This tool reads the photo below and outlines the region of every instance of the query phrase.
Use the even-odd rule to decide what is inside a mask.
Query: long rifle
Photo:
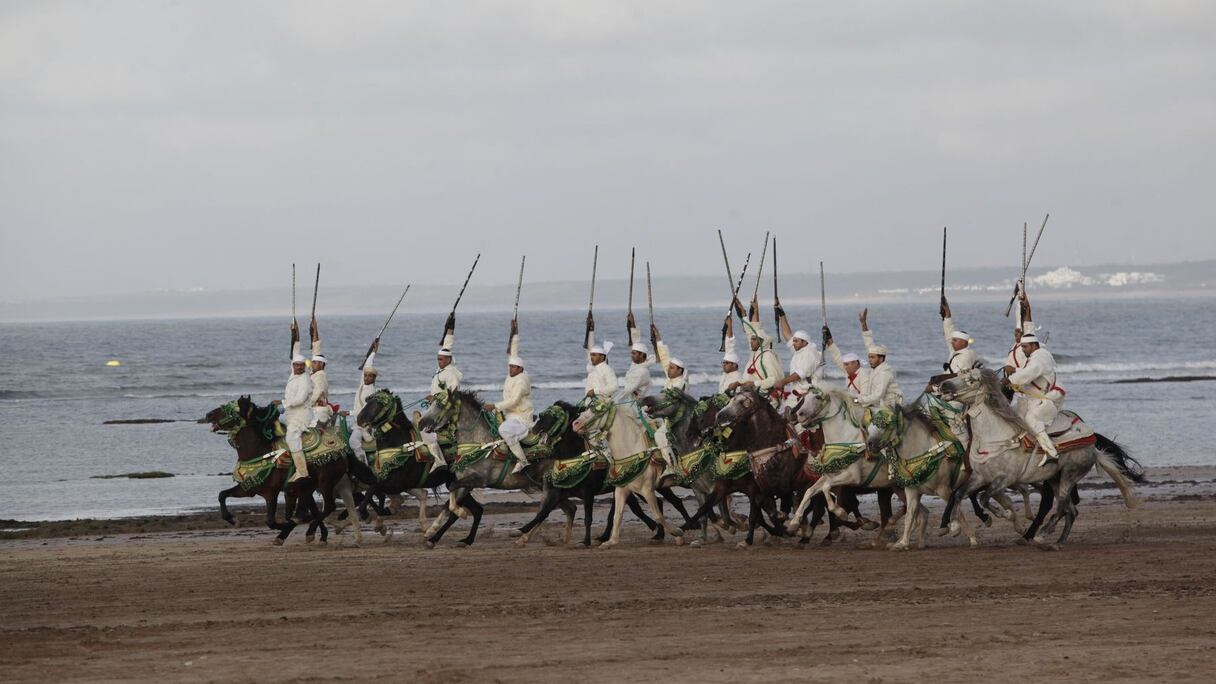
[[[780,303],[778,293],[778,260],[777,243],[775,235],[772,240],[774,257],[773,264],[773,281],[774,303],[775,329],[780,336]]]
[[[319,275],[321,266],[319,262],[317,265],[314,286],[314,293],[312,301],[312,307],[310,315],[310,320],[315,320],[315,315],[316,305],[319,287]]]
[[[507,353],[510,354],[511,339],[513,339],[517,327],[518,309],[524,271],[524,267],[526,260],[526,255],[521,258],[521,264],[515,296],[512,321],[512,331],[509,336]]]
[[[590,295],[587,315],[584,341],[583,345],[584,349],[590,349],[590,344],[591,336],[594,330],[593,307],[598,259],[598,245],[594,247],[593,262],[593,268],[591,280]]]
[[[293,262],[292,267],[292,330],[291,351],[289,351],[289,358],[294,358],[294,348],[298,331],[298,323],[296,309],[296,266]]]
[[[480,257],[479,252],[476,256],[471,268],[467,275],[449,314],[449,320],[453,317],[464,294],[468,284],[478,264]],[[439,344],[441,347],[448,331],[445,324],[445,330]]]
[[[747,269],[750,263],[750,251],[746,257],[744,266],[740,273],[736,284],[731,287],[732,292],[726,315],[722,328],[722,334],[719,352],[726,352],[725,344],[727,329],[727,321],[734,311],[742,321],[744,313],[741,307],[738,303],[738,294],[744,281]]]
[[[941,281],[940,293],[943,301],[945,300],[945,277],[946,271],[947,237],[947,228],[943,226],[943,237],[942,258]]]
[[[367,359],[375,349],[378,343],[405,297],[412,285],[407,284],[395,305],[388,315],[379,332],[378,332],[364,357],[364,361],[360,363],[359,370],[363,369]]]
[[[766,231],[760,264],[757,273],[755,286],[752,299],[749,308],[748,318],[751,319],[759,314],[755,309],[758,299],[758,292],[763,271],[769,240],[770,232]]]
[[[656,350],[656,355],[658,350],[657,344],[657,340],[654,334],[655,327],[655,323],[653,301],[653,294],[651,280],[651,273],[649,261],[646,261],[646,268],[647,294],[652,347]]]
[[[1024,294],[1025,290],[1025,280],[1028,269],[1048,221],[1050,215],[1048,212],[1045,216],[1035,240],[1028,254],[1025,252],[1026,236],[1024,223],[1024,257],[1021,276],[1015,286],[1014,293],[1007,306],[1006,317],[1010,315],[1014,302],[1019,298],[1019,292]]]
[[[629,280],[629,288],[627,314],[627,333],[626,337],[632,344],[632,329],[629,322],[633,320],[632,304],[634,285],[634,276],[636,249],[631,247],[630,275]]]
[[[821,291],[821,313],[824,327],[828,326],[827,325],[826,301],[825,288],[825,282],[823,262],[821,260],[819,264]]]

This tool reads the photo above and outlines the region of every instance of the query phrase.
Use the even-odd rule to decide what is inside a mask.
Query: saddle
[[[1096,441],[1096,435],[1094,431],[1079,415],[1071,411],[1061,410],[1046,431],[1059,453],[1093,445]],[[1037,443],[1032,435],[1023,435],[1022,444],[1028,451],[1037,448]]]
[[[307,463],[317,465],[325,464],[346,456],[349,451],[348,445],[349,433],[345,419],[335,424],[319,427],[306,428],[301,435],[301,443]],[[282,423],[274,421],[274,449],[288,450],[285,438],[286,430]]]

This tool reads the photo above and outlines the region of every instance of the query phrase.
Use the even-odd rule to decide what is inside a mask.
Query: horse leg
[[[280,531],[273,542],[275,545],[283,545],[287,537],[296,525],[289,517],[282,526],[276,521],[277,511],[278,495],[277,491],[263,493],[262,495],[266,505],[266,522],[269,528]]]
[[[418,531],[422,531],[431,523],[427,518],[427,490],[420,487],[410,489],[410,493],[418,502]]]
[[[686,524],[691,521],[690,517],[681,499],[674,492],[670,487],[662,487],[655,490],[680,513]]]
[[[544,521],[557,505],[557,500],[559,493],[557,489],[551,488],[546,493],[539,510],[534,517],[519,529],[520,533],[514,544],[521,548],[526,545],[530,537],[531,531]]]
[[[1022,535],[1020,539],[1021,543],[1029,543],[1033,542],[1043,522],[1053,505],[1054,501],[1054,485],[1049,481],[1041,484],[1039,506],[1034,519]]]
[[[577,512],[577,506],[567,498],[559,497],[559,504],[566,516],[566,522],[561,539],[561,544],[564,546],[569,544],[571,539],[575,516]]]
[[[219,492],[218,499],[220,509],[221,517],[224,521],[233,526],[238,526],[237,521],[227,508],[226,501],[231,496],[238,496],[243,493],[240,485],[236,485],[228,489]]]
[[[720,490],[718,483],[715,483],[714,489],[707,495],[705,501],[683,526],[683,530],[690,530],[695,529],[701,519],[707,515],[723,496]]]
[[[355,511],[355,506],[353,486],[348,478],[344,478],[339,483],[338,491],[343,500],[346,512],[351,514],[352,521],[354,532],[354,542],[356,546],[362,545],[362,534],[360,521]]]
[[[979,501],[976,493],[972,493],[969,497],[970,500],[977,518],[987,526],[991,526],[991,517],[987,515],[983,507]],[[951,493],[947,498],[953,495],[953,491]]]
[[[1027,521],[1033,520],[1036,516],[1036,512],[1031,503],[1031,492],[1032,488],[1026,484],[1020,484],[1015,487],[1020,493],[1023,500],[1024,516]]]
[[[466,494],[460,500],[461,506],[472,513],[472,523],[468,535],[457,543],[458,546],[465,547],[473,544],[479,527],[484,508],[473,496],[471,490],[466,490]]]
[[[889,487],[878,490],[877,496],[880,512],[880,527],[872,543],[874,548],[879,548],[884,545],[884,541],[888,530],[893,524],[893,518],[892,499],[895,492]]]
[[[737,548],[748,548],[753,545],[755,532],[757,525],[764,522],[760,520],[761,514],[760,503],[757,495],[750,497],[748,532],[745,539],[737,544]]]
[[[821,477],[804,492],[801,500],[786,525],[786,531],[792,534],[796,532],[799,525],[799,521],[805,516],[812,500],[816,494],[823,493],[825,502],[831,510],[830,502],[827,499],[827,493],[829,482],[829,477]]]
[[[438,541],[436,535],[441,535],[441,530],[444,531],[455,521],[451,519],[456,517],[455,492],[449,490],[449,499],[448,504],[443,507],[430,526],[424,534],[424,539],[429,540]]]
[[[684,529],[676,526],[667,521],[661,510],[653,485],[653,480],[657,475],[652,467],[648,472],[644,474],[645,480],[641,486],[641,494],[655,517],[655,522],[659,524],[667,533],[674,537],[678,538],[682,537],[684,533]]]
[[[591,546],[591,536],[594,500],[595,496],[595,491],[590,488],[585,486],[582,493],[582,499],[584,510],[584,520],[585,536],[582,545],[588,548]]]
[[[626,488],[618,487],[614,488],[613,499],[613,513],[609,528],[611,532],[609,539],[603,542],[600,547],[602,549],[607,549],[619,544],[620,528],[627,496],[629,492]]]
[[[920,511],[920,493],[918,489],[912,488],[905,488],[905,515],[903,536],[890,548],[893,550],[906,550],[910,548],[910,540],[914,523],[917,516]]]

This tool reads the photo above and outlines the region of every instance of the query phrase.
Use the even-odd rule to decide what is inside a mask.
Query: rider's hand
[[[339,411],[339,415],[344,417],[348,417],[350,414],[350,412],[346,410],[341,410],[343,411]]]
[[[275,399],[270,403],[273,405],[280,405],[282,404],[282,400],[280,399]]]
[[[493,412],[495,409],[495,405],[492,403],[488,403],[484,404],[484,409],[488,412]]]
[[[380,338],[377,338],[373,341],[372,346],[372,351],[374,352],[378,352],[379,350]]]
[[[951,310],[946,298],[943,294],[941,297],[939,312],[942,319],[951,318],[952,316]]]

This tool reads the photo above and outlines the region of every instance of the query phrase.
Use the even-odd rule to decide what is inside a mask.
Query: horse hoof
[[[611,548],[616,544],[610,541],[609,542],[605,542],[599,545],[599,550],[606,550]]]
[[[648,544],[653,546],[656,545],[662,545],[665,541],[661,538],[651,538],[648,542]],[[681,538],[677,537],[677,544],[680,539]]]
[[[676,537],[675,542],[677,546],[684,546],[686,543],[683,537],[682,536],[680,537]]]
[[[868,519],[861,522],[861,529],[867,531],[872,531],[878,529],[878,523]]]
[[[514,538],[520,538],[523,534],[522,530],[516,528],[509,531],[509,537]]]
[[[519,548],[523,548],[526,546],[528,539],[521,536],[521,537],[517,539],[514,543],[515,546]]]
[[[1059,551],[1061,546],[1057,543],[1044,543],[1038,545],[1038,548],[1043,551]]]
[[[1026,546],[1031,544],[1031,541],[1021,536],[1020,536],[1015,539],[1015,544],[1022,546]]]
[[[463,541],[459,541],[455,544],[456,548],[468,548],[471,544],[467,542],[462,540]]]
[[[937,537],[943,537],[950,533],[950,529],[948,527],[944,527],[937,530]]]
[[[985,527],[991,527],[992,523],[991,517],[987,518],[983,518],[981,521]],[[1010,516],[1009,520],[1014,520],[1014,516]]]
[[[704,543],[700,540],[694,540],[688,543],[689,548],[700,548]],[[677,539],[677,543],[682,543],[683,539]]]
[[[746,550],[751,548],[751,545],[745,541],[741,541],[736,544],[735,548],[738,549]]]
[[[786,534],[795,534],[798,530],[800,526],[795,524],[790,524],[785,527]]]
[[[314,543],[315,539],[315,535],[306,535],[305,539],[306,543],[310,544]]]
[[[426,540],[423,545],[428,549],[434,549],[435,547],[435,542],[430,540]]]
[[[833,544],[833,540],[830,536],[824,538],[819,544],[820,547],[828,547]]]
[[[285,541],[284,539],[280,538],[275,538],[272,542],[273,545],[278,546],[283,546]]]
[[[889,547],[889,550],[894,551],[908,551],[910,547],[906,544],[900,543],[895,543]]]

